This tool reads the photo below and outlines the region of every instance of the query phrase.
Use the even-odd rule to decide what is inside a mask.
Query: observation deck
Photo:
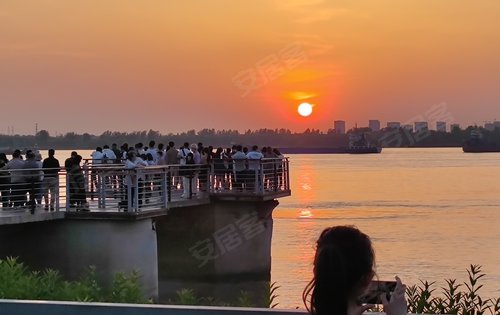
[[[0,203],[0,225],[27,223],[68,218],[130,220],[166,215],[170,209],[209,204],[213,200],[236,201],[266,201],[291,195],[289,176],[289,158],[251,160],[250,167],[240,172],[235,172],[232,168],[210,165],[175,165],[153,166],[131,169],[126,169],[124,164],[109,164],[99,161],[85,160],[80,168],[57,170],[57,175],[54,180],[54,200],[52,208],[50,202],[46,204],[43,195],[47,185],[47,179],[43,175],[48,169],[20,169],[0,170],[0,189],[2,193],[2,199]],[[18,183],[20,178],[25,179]],[[229,161],[231,167],[233,162]]]

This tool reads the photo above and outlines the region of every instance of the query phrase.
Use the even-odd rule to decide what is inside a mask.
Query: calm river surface
[[[444,286],[444,279],[455,278],[463,281],[467,278],[466,268],[471,264],[480,264],[487,275],[483,282],[485,286],[480,292],[483,297],[500,297],[500,153],[466,154],[459,148],[406,149],[384,149],[380,155],[290,155],[292,197],[280,199],[280,204],[274,213],[274,231],[272,245],[272,280],[282,287],[278,290],[280,307],[302,307],[301,292],[312,276],[312,264],[315,242],[321,231],[326,227],[336,225],[355,225],[371,237],[376,250],[377,274],[382,281],[398,275],[408,284],[417,284],[419,280],[437,281],[437,288]]]
[[[330,155],[290,155],[292,196],[278,200],[280,204],[274,212],[274,230],[272,244],[272,281],[278,282],[279,308],[302,308],[301,295],[303,289],[312,276],[312,263],[315,241],[324,228],[335,225],[355,225],[371,237],[375,246],[378,277],[383,280],[399,275],[407,284],[417,284],[419,280],[437,281],[437,287],[444,286],[444,279],[455,278],[462,281],[466,280],[466,268],[471,264],[480,264],[487,275],[483,282],[485,286],[480,292],[483,297],[500,297],[500,153],[466,154],[458,148],[406,149],[384,149],[381,154],[367,155],[334,154]],[[56,155],[62,163],[71,151],[59,151]],[[91,151],[78,151],[84,158],[88,158]]]

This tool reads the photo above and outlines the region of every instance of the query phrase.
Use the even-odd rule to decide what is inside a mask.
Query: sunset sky
[[[306,0],[28,0],[0,0],[0,133],[6,133],[13,126],[16,134],[34,133],[35,124],[53,134],[71,131],[99,134],[106,130],[126,131],[152,129],[164,133],[206,128],[229,129],[286,128],[299,131],[309,128],[329,129],[337,119],[347,120],[349,127],[367,125],[368,119],[408,122],[429,119],[429,109],[439,104],[446,109],[443,120],[465,125],[500,119],[500,0],[461,0],[352,0],[348,1]],[[299,116],[296,109],[303,100],[314,104],[313,114],[306,118]]]

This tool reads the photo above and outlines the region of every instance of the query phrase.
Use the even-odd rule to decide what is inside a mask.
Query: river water
[[[484,297],[500,297],[500,153],[466,154],[459,148],[433,148],[405,149],[384,149],[381,154],[365,155],[334,154],[330,155],[290,155],[292,196],[280,199],[280,204],[274,212],[274,227],[272,245],[272,281],[279,285],[277,300],[280,308],[302,307],[301,296],[303,289],[312,276],[312,264],[315,241],[324,228],[335,225],[355,225],[372,238],[376,252],[378,278],[383,280],[390,279],[397,274],[408,284],[418,284],[420,280],[436,281],[436,288],[444,286],[444,279],[455,278],[463,282],[467,277],[466,270],[470,264],[481,264],[486,275],[482,280],[484,285],[479,294]],[[69,155],[70,151],[60,151],[55,154],[63,162]],[[91,151],[78,151],[84,158],[88,158]]]
[[[480,295],[486,297],[500,297],[500,153],[466,154],[459,148],[434,148],[406,149],[384,149],[381,154],[367,155],[290,155],[292,197],[280,199],[280,204],[274,212],[274,226],[272,246],[272,281],[277,281],[280,306],[288,308],[302,307],[301,292],[312,276],[312,264],[315,242],[321,231],[326,227],[336,225],[355,225],[371,237],[375,247],[378,277],[383,280],[391,279],[397,274],[408,284],[418,284],[420,280],[436,281],[436,289],[445,285],[444,279],[467,280],[466,270],[470,264],[481,264],[485,275]]]

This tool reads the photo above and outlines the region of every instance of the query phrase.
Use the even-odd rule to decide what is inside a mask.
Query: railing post
[[[66,172],[66,206],[66,210],[64,211],[69,211],[70,207],[71,194],[70,183],[70,177],[67,169]]]
[[[105,184],[104,173],[102,170],[98,170],[97,173],[97,179],[98,199],[98,207],[101,208],[105,208],[105,197],[106,199]]]
[[[207,175],[208,180],[207,181],[208,189],[207,193],[211,193],[215,191],[214,183],[215,184],[216,184],[214,168],[215,168],[213,163],[214,163],[212,159],[211,164],[209,164],[209,168],[207,171],[208,174]]]
[[[162,169],[162,173],[161,192],[161,199],[163,206],[163,208],[167,208],[167,198],[169,187],[168,186],[169,179],[168,172],[168,168],[164,168]]]
[[[275,160],[273,160],[273,183],[272,183],[274,190],[274,192],[277,192],[278,190],[278,172],[278,168],[276,164],[278,162]]]
[[[286,185],[285,189],[288,190],[290,189],[289,180],[289,163],[288,158],[285,159],[286,171]]]
[[[264,192],[264,165],[262,164],[259,170],[260,177],[259,180],[260,185],[258,186],[259,188],[259,193],[263,194]]]
[[[56,176],[56,183],[55,200],[55,210],[58,211],[60,210],[60,189],[59,172]],[[54,196],[50,196],[50,200],[51,202],[53,197],[54,199]],[[66,197],[67,199],[67,196]]]
[[[188,189],[189,193],[188,195],[188,199],[192,199],[192,190],[194,175],[189,175],[191,176],[188,176],[189,181],[189,185]]]
[[[134,201],[132,197],[134,192],[132,185],[133,185],[131,172],[133,171],[128,170],[128,174],[124,176],[129,176],[130,180],[131,181],[127,181],[127,189],[126,193],[127,203],[127,210],[128,212],[132,211],[133,207],[133,203]]]
[[[172,186],[172,180],[174,180],[175,179],[172,174],[173,174],[171,170],[171,166],[168,166],[167,171],[168,169],[167,176],[167,193],[166,197],[168,202],[171,202]],[[175,169],[174,171],[175,174]],[[173,167],[175,168],[175,166]]]
[[[139,201],[142,196],[139,196],[139,173],[140,171],[135,169],[134,172],[136,173],[135,180],[134,191],[135,189],[134,196],[135,194],[134,205],[134,212],[138,212],[139,208]]]

